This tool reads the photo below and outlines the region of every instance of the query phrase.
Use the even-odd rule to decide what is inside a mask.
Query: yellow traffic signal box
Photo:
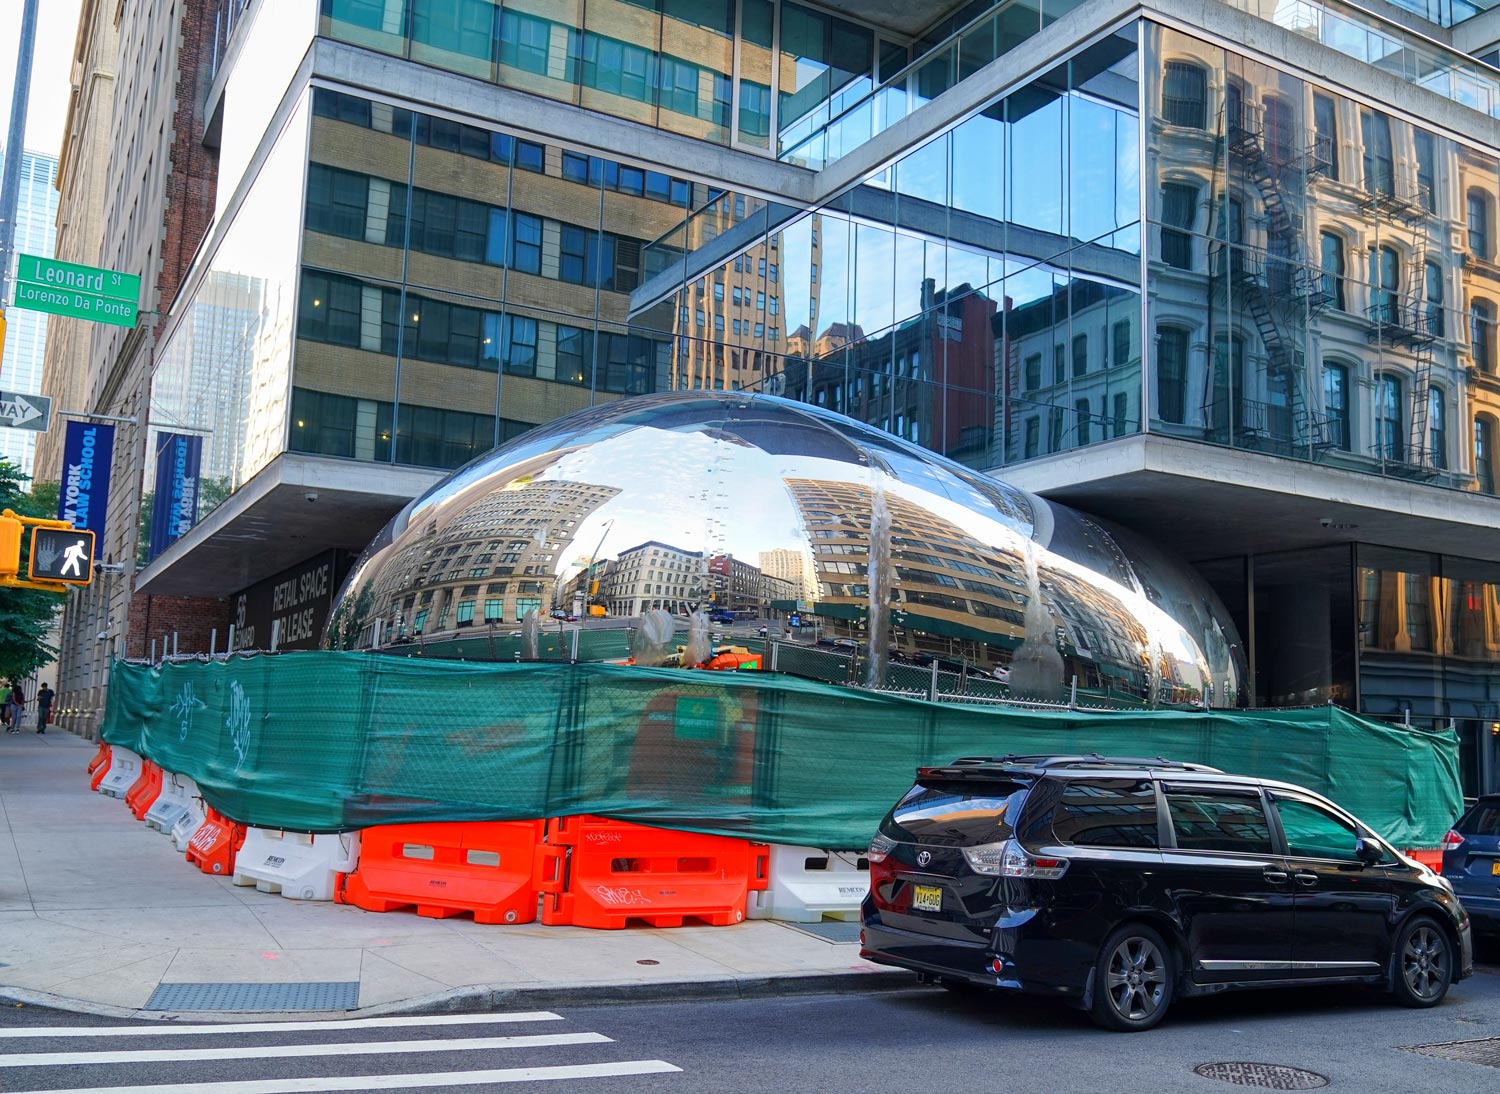
[[[0,578],[15,578],[19,572],[20,547],[23,530],[22,522],[12,516],[0,516]]]
[[[33,581],[43,581],[86,586],[91,582],[95,536],[93,531],[38,527],[33,530],[29,560],[28,578]]]

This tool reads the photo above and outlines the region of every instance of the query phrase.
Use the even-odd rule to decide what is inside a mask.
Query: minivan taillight
[[[1455,849],[1460,846],[1465,842],[1463,837],[1454,830],[1450,829],[1442,838],[1440,846],[1443,852]]]
[[[873,864],[883,863],[896,845],[896,841],[877,833],[872,838],[867,854],[869,862]]]
[[[971,869],[980,875],[1022,878],[1053,879],[1062,877],[1068,867],[1068,859],[1032,856],[1014,840],[1006,840],[995,843],[967,847],[962,850]]]

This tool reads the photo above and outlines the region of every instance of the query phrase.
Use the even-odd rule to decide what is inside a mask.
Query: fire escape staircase
[[[1256,187],[1265,217],[1269,247],[1266,251],[1219,242],[1213,275],[1227,278],[1234,287],[1234,297],[1253,321],[1265,352],[1265,368],[1270,379],[1285,382],[1292,435],[1273,439],[1296,450],[1324,451],[1333,445],[1327,417],[1308,404],[1305,357],[1295,338],[1296,325],[1323,310],[1334,298],[1320,271],[1303,260],[1302,219],[1285,193],[1284,174],[1304,168],[1286,146],[1267,147],[1261,104],[1231,101],[1224,107],[1224,130],[1229,151]],[[1322,167],[1314,149],[1309,151],[1307,171],[1315,175]],[[1268,423],[1248,421],[1254,432],[1266,433]],[[1242,408],[1243,418],[1254,418]]]

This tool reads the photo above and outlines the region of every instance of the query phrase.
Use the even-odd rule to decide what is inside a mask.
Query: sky
[[[59,154],[70,93],[70,71],[81,0],[40,0],[24,147],[28,150],[54,155]],[[21,0],[0,0],[0,145],[4,144],[8,129],[15,76],[23,5]]]

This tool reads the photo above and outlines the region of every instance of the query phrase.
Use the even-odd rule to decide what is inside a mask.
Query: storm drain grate
[[[294,1011],[350,1010],[358,1007],[359,981],[343,982],[243,983],[161,983],[144,1006],[146,1010],[223,1011],[267,1012]]]
[[[829,921],[825,920],[817,923],[800,923],[784,925],[831,943],[855,943],[859,941],[861,928],[858,922]]]
[[[1482,1039],[1420,1045],[1406,1047],[1407,1051],[1439,1058],[1473,1063],[1500,1069],[1500,1038],[1486,1038]]]
[[[1216,1062],[1200,1065],[1194,1069],[1195,1073],[1203,1077],[1239,1085],[1278,1090],[1311,1090],[1327,1086],[1329,1081],[1326,1077],[1314,1072],[1285,1065],[1250,1062]]]

